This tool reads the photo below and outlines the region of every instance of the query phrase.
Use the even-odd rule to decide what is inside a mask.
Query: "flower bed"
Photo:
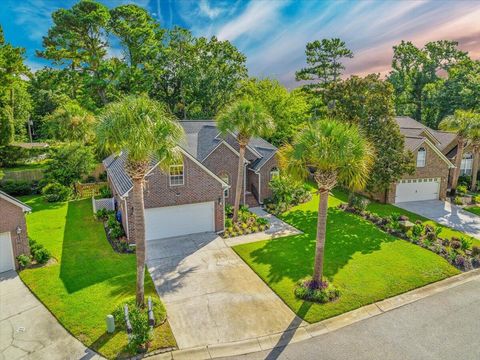
[[[305,184],[294,180],[287,176],[283,175],[275,178],[270,181],[269,186],[272,191],[272,196],[264,200],[266,210],[274,215],[279,215],[287,211],[294,206],[310,201],[312,197],[309,187]]]
[[[132,253],[136,251],[130,246],[125,235],[122,225],[117,219],[115,215],[115,211],[112,211],[104,209],[99,209],[95,215],[97,219],[103,221],[103,223],[106,234],[107,239],[114,250],[119,253]]]
[[[225,230],[222,236],[224,238],[228,238],[260,232],[264,231],[269,228],[270,224],[266,219],[259,217],[255,214],[250,212],[247,207],[242,205],[239,210],[238,218],[238,222],[233,222],[232,215],[233,217],[233,208],[230,206],[226,206],[225,210],[226,214],[225,225]]]
[[[415,223],[410,223],[408,217],[403,215],[393,214],[387,217],[382,217],[365,210],[359,207],[346,204],[342,204],[338,207],[345,211],[358,215],[374,224],[385,232],[415,244],[433,252],[444,258],[451,264],[462,271],[467,271],[480,267],[480,247],[471,245],[471,241],[465,238],[459,238],[453,237],[450,239],[440,237],[443,228],[429,225],[424,225],[420,220]]]

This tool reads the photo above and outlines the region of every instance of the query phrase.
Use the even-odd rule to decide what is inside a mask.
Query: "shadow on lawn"
[[[279,240],[266,242],[262,248],[253,251],[251,255],[254,262],[269,265],[268,282],[280,282],[285,276],[295,282],[312,273],[316,240],[317,211],[308,211],[294,210],[282,218],[290,224],[302,230],[304,234],[289,237]],[[379,250],[382,243],[395,241],[396,239],[380,231],[373,225],[358,217],[335,208],[330,208],[328,212],[327,225],[327,236],[325,248],[325,256],[324,275],[331,280],[336,273],[347,264],[355,253],[367,254]]]
[[[89,200],[68,202],[65,228],[63,239],[60,277],[69,293],[75,292],[89,286],[108,280],[111,285],[110,290],[113,288],[113,296],[124,292],[128,293],[131,289],[122,289],[126,283],[135,284],[135,255],[122,255],[115,253],[107,241],[102,224],[94,219]],[[122,273],[122,264],[125,265]]]

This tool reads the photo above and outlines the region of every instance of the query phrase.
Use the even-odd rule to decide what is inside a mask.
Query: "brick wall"
[[[150,208],[188,204],[212,201],[215,203],[215,231],[223,231],[224,208],[223,203],[219,204],[218,200],[223,201],[223,191],[221,183],[210,175],[196,163],[188,157],[184,156],[184,185],[178,186],[169,186],[169,176],[157,167],[149,174],[144,191],[144,201],[146,209]],[[126,204],[128,216],[129,241],[134,243],[135,231],[133,220],[133,212],[131,192],[126,200]]]
[[[276,155],[275,155],[267,161],[261,168],[259,172],[260,174],[261,187],[260,192],[260,202],[263,202],[264,199],[270,197],[272,194],[271,190],[269,187],[269,183],[271,179],[270,177],[270,173],[273,168],[278,167],[278,160]]]
[[[229,176],[230,181],[229,182],[230,187],[228,197],[225,201],[229,204],[233,204],[235,199],[235,192],[237,180],[238,164],[239,159],[237,155],[230,149],[225,144],[221,144],[202,162],[206,167],[215,174],[219,176],[222,172],[226,172]]]
[[[18,270],[18,264],[16,257],[21,254],[29,254],[30,252],[27,235],[27,230],[25,216],[21,208],[3,199],[0,199],[0,233],[10,232],[12,247],[15,259],[15,265]],[[16,229],[18,225],[22,230],[21,234],[17,236]]]

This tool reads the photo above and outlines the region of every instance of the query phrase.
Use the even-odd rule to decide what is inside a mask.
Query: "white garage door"
[[[423,178],[425,179],[420,179],[402,180],[396,184],[396,191],[395,203],[414,201],[434,200],[439,198],[440,178]]]
[[[14,260],[11,240],[9,232],[5,232],[0,234],[0,272],[3,272],[14,269]]]
[[[156,208],[145,209],[146,241],[151,240],[170,237],[202,232],[214,231],[214,202],[207,202],[203,203],[191,204]]]

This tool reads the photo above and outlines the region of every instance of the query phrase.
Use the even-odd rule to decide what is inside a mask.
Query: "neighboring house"
[[[18,264],[16,257],[22,254],[30,255],[25,217],[25,212],[31,211],[31,208],[18,200],[5,193],[0,190],[0,272],[2,272],[14,269],[18,269]]]
[[[146,178],[146,184],[144,192],[146,241],[207,231],[223,232],[224,228],[224,207],[226,203],[233,203],[238,169],[238,144],[233,133],[221,136],[213,121],[180,121],[185,131],[185,141],[179,145],[183,162],[170,166],[167,172],[160,170],[155,161],[151,161],[151,168]],[[251,141],[246,153],[244,180],[242,186],[242,203],[256,205],[271,194],[268,184],[271,178],[279,174],[276,156],[277,148],[262,139],[256,138]],[[111,156],[103,161],[124,229],[130,242],[135,242],[135,231],[133,221],[133,211],[130,194],[132,183],[124,168],[126,154],[122,153],[118,156]]]
[[[450,172],[454,167],[453,163],[446,157],[444,152],[449,150],[452,144],[456,143],[456,135],[448,132],[433,130],[411,118],[402,116],[395,118],[401,132],[405,138],[405,148],[413,153],[416,169],[412,175],[405,174],[397,183],[392,183],[389,189],[385,192],[372,194],[374,198],[380,201],[390,203],[395,203],[439,199],[445,200],[448,186],[448,181]]]

